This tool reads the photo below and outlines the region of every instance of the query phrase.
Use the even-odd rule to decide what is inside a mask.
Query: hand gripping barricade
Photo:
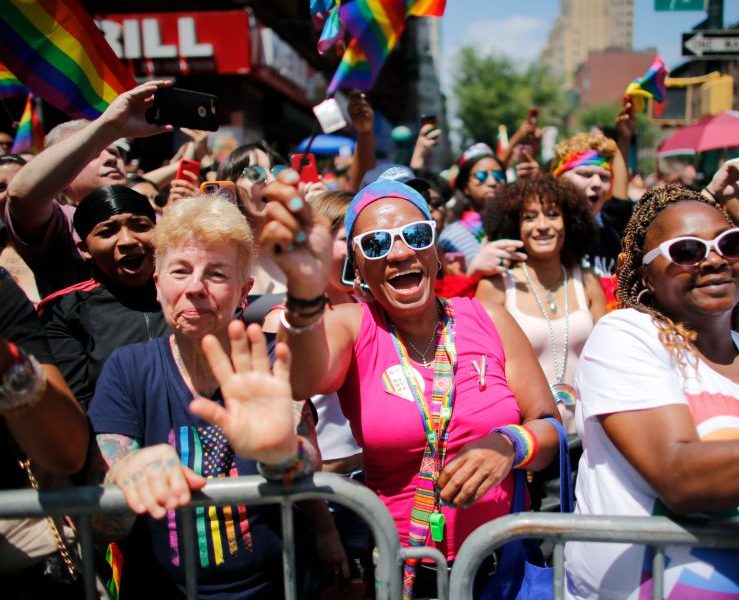
[[[363,485],[337,475],[326,473],[316,473],[311,476],[294,482],[290,487],[268,482],[260,476],[252,476],[210,480],[202,492],[194,492],[191,504],[182,509],[184,561],[188,600],[197,600],[196,559],[196,543],[193,524],[194,507],[231,505],[243,503],[249,505],[279,504],[281,508],[283,570],[285,595],[286,600],[295,600],[296,594],[293,517],[293,504],[304,500],[317,499],[329,499],[350,509],[363,517],[373,534],[377,551],[377,563],[375,569],[376,599],[381,600],[393,600],[401,597],[401,570],[404,558],[429,558],[438,564],[440,597],[447,598],[448,581],[445,557],[434,548],[418,548],[401,550],[395,524],[386,507],[376,495]],[[122,492],[114,487],[90,487],[57,490],[14,490],[0,492],[0,518],[40,517],[48,515],[67,515],[77,517],[79,542],[81,546],[82,571],[88,600],[98,597],[95,584],[93,537],[90,516],[101,513],[119,513],[128,511]]]

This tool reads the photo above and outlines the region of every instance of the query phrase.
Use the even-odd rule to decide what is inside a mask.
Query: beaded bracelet
[[[294,297],[288,292],[286,296],[286,301],[285,305],[288,310],[298,315],[307,317],[312,316],[323,310],[328,301],[328,297],[324,294],[311,299],[302,299]]]
[[[502,435],[511,442],[514,449],[514,461],[513,468],[523,468],[533,461],[538,453],[539,447],[537,437],[527,428],[520,425],[509,425],[501,427],[495,428],[490,433],[498,433]]]
[[[288,486],[292,484],[295,476],[303,470],[305,466],[305,450],[302,438],[298,437],[296,455],[276,465],[257,462],[257,471],[267,480],[273,482],[277,482],[281,481],[284,485]]]

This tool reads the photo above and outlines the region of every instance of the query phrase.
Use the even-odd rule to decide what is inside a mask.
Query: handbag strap
[[[574,492],[572,484],[572,476],[570,459],[567,440],[567,435],[559,421],[551,417],[543,418],[556,429],[559,439],[559,459],[560,481],[560,512],[565,513],[572,513],[574,509]],[[514,489],[511,513],[524,512],[525,510],[526,487],[525,470],[521,469],[516,469],[514,473]]]

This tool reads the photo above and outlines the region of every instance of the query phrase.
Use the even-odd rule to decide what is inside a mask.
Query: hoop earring
[[[642,304],[643,296],[646,294],[651,294],[651,291],[646,288],[641,291],[638,294],[636,298],[636,303],[638,304]]]

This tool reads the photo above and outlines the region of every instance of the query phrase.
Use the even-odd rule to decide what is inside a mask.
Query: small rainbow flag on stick
[[[7,67],[0,62],[0,98],[8,98],[20,96],[24,96],[28,94],[28,90],[10,71]]]
[[[340,5],[339,12],[341,22],[352,38],[339,66],[327,90],[328,94],[332,95],[340,88],[355,88],[365,90],[370,90],[385,60],[400,38],[404,30],[407,16],[443,16],[446,0],[353,0]]]
[[[44,130],[36,107],[33,95],[29,93],[23,113],[18,126],[11,151],[11,153],[39,153],[43,148]]]
[[[135,80],[116,56],[91,18],[76,0],[0,0],[0,58],[15,76],[36,95],[74,118],[97,118],[120,93],[135,86]]]
[[[646,99],[652,98],[658,103],[662,103],[665,99],[666,94],[665,79],[668,72],[666,67],[659,55],[656,55],[652,64],[644,76],[638,79],[634,79],[628,86],[625,93],[626,96],[630,97],[636,111],[641,113],[644,109],[646,104]]]

